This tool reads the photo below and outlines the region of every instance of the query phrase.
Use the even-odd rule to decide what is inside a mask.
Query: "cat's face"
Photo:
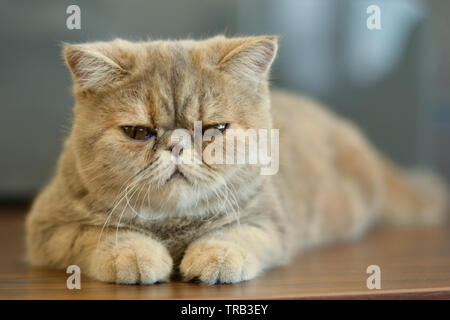
[[[65,57],[74,79],[74,90],[76,101],[74,124],[70,140],[77,162],[78,170],[86,189],[96,194],[107,202],[122,201],[122,205],[127,202],[138,212],[144,211],[165,213],[188,212],[200,203],[207,203],[221,197],[239,197],[240,188],[249,188],[259,175],[258,166],[247,164],[222,164],[215,161],[214,143],[223,142],[224,155],[227,148],[237,148],[229,133],[237,129],[270,128],[271,122],[267,80],[269,69],[277,50],[277,37],[263,36],[247,38],[232,38],[216,37],[205,41],[149,42],[134,43],[121,40],[65,46]],[[202,141],[202,134],[206,132],[215,135],[210,141]],[[180,141],[180,128],[191,140]],[[246,138],[237,134],[237,140]]]

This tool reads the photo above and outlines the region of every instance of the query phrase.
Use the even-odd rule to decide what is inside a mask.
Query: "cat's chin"
[[[200,192],[198,189],[194,188],[187,178],[180,173],[175,173],[169,178],[161,189],[163,194],[162,199],[164,199],[162,206],[164,208],[169,208],[172,210],[185,210],[194,205],[197,200],[199,196],[198,192]]]
[[[202,191],[196,189],[182,177],[174,177],[164,185],[158,194],[154,194],[160,201],[154,202],[150,207],[142,208],[140,217],[145,220],[152,219],[160,219],[180,217],[191,216],[192,214],[199,214],[201,210],[198,206],[198,201],[204,196],[198,193]],[[193,213],[193,208],[196,208],[195,212]]]

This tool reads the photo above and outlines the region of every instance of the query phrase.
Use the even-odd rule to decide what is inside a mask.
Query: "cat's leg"
[[[180,264],[180,270],[181,274],[185,280],[199,279],[202,282],[207,284],[222,283],[234,283],[251,279],[255,277],[265,269],[285,262],[287,257],[284,247],[282,234],[278,231],[273,223],[269,221],[263,222],[258,220],[258,224],[238,224],[221,230],[212,232],[198,239],[189,245]]]
[[[148,284],[168,280],[172,270],[172,259],[167,249],[159,242],[146,235],[131,231],[115,230],[104,230],[100,242],[99,237],[102,228],[87,226],[82,226],[75,224],[68,224],[39,230],[37,225],[28,234],[28,258],[33,265],[48,266],[60,269],[64,269],[73,264],[78,265],[82,273],[101,281],[125,284],[133,284],[137,283]]]

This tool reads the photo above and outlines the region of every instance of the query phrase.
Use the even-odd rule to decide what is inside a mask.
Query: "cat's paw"
[[[180,270],[183,277],[186,281],[197,279],[206,284],[225,283],[236,283],[254,278],[261,270],[257,260],[254,255],[235,244],[230,242],[217,240],[200,240],[191,244],[187,249],[180,265]]]
[[[168,251],[163,245],[156,241],[147,237],[139,236],[120,241],[116,244],[104,247],[98,249],[92,258],[90,270],[91,275],[101,281],[122,284],[151,284],[168,280],[172,270],[173,261]]]

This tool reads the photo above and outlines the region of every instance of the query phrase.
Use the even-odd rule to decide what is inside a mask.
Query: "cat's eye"
[[[122,126],[121,128],[126,135],[133,140],[144,141],[156,136],[156,134],[154,131],[147,127],[141,126]]]
[[[229,124],[223,123],[219,124],[215,124],[207,125],[202,128],[203,132],[203,133],[209,129],[215,129],[221,131],[219,132],[223,132],[228,128]]]

